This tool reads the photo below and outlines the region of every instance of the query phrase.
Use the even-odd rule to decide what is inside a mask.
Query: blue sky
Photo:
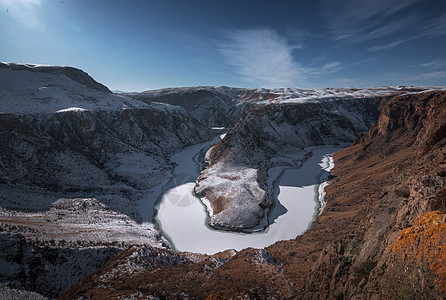
[[[393,85],[446,85],[446,0],[324,0],[298,1],[226,0],[222,1],[166,0],[151,1],[121,0],[0,0],[0,61],[74,66],[82,69],[113,90],[138,91],[165,87],[211,85],[223,85],[239,87],[292,87],[307,88],[351,86],[358,87]]]

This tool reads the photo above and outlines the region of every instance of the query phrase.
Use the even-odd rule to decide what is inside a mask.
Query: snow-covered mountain
[[[1,98],[0,107],[0,113],[28,114],[39,113],[50,113],[70,111],[89,111],[106,110],[111,111],[120,109],[143,108],[148,106],[144,103],[122,96],[113,94],[104,86],[96,81],[81,70],[69,67],[47,66],[7,63],[0,63],[0,76],[1,80],[0,91]]]

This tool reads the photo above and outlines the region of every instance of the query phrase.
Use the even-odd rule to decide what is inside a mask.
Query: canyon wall
[[[446,120],[446,94],[442,91],[392,97],[384,106],[377,122],[365,135],[360,135],[350,147],[335,153],[335,167],[331,175],[330,185],[326,188],[327,206],[322,214],[308,231],[292,240],[279,242],[262,250],[248,249],[237,252],[231,250],[211,256],[206,256],[137,247],[123,252],[62,296],[72,298],[83,296],[105,299],[109,296],[139,296],[204,298],[218,295],[226,298],[243,297],[250,299],[271,297],[280,298],[333,299],[388,299],[405,297],[439,299],[445,294],[441,289],[441,275],[422,262],[415,264],[409,258],[411,253],[395,241],[405,227],[410,230],[420,216],[432,217],[428,211],[438,210],[437,226],[443,226],[446,206],[445,194],[446,142],[444,131]],[[444,248],[444,231],[440,231],[439,246]],[[418,254],[423,248],[417,252],[418,245],[414,244],[410,251]],[[140,263],[130,264],[128,260],[139,260]],[[112,286],[116,288],[112,291],[103,287]],[[421,274],[421,278],[413,274]]]

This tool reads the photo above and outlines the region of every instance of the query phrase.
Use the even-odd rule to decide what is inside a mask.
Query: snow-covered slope
[[[98,83],[86,73],[75,68],[65,67],[7,63],[0,63],[0,113],[12,113],[16,114],[37,113],[49,113],[69,111],[80,111],[111,110],[137,108],[143,108],[149,106],[139,101],[120,95],[113,94],[104,86]]]
[[[336,88],[314,89],[283,88],[267,89],[262,88],[251,90],[246,90],[242,93],[239,93],[242,102],[252,102],[258,104],[268,104],[299,103],[322,102],[343,99],[353,99],[370,98],[394,95],[408,94],[431,91],[444,90],[446,87],[430,87],[400,86],[390,86],[388,87],[352,88]]]
[[[235,88],[220,86],[203,86],[199,87],[193,87],[171,88],[152,90],[136,93],[124,93],[122,94],[146,103],[154,103],[158,102],[181,106],[187,110],[189,114],[208,127],[230,127],[239,119],[244,116],[244,113],[251,107],[255,105],[292,103],[305,103],[325,101],[330,101],[338,99],[354,99],[369,98],[393,95],[405,93],[415,93],[430,90],[438,90],[439,88],[433,87],[391,86],[392,87],[352,88],[301,89],[295,88],[283,88],[267,89],[263,88],[255,89],[249,89]]]
[[[105,87],[80,70],[66,67],[42,66],[1,63],[0,69],[0,235],[5,234],[5,240],[12,238],[11,233],[16,234],[22,243],[44,245],[40,250],[43,257],[48,251],[65,259],[67,263],[47,267],[56,273],[40,272],[29,275],[42,284],[39,288],[52,296],[73,284],[95,268],[83,268],[81,273],[75,269],[79,259],[77,248],[110,247],[107,256],[102,256],[101,251],[85,250],[91,254],[85,264],[96,260],[102,263],[120,248],[133,244],[144,244],[159,247],[165,242],[150,223],[152,208],[156,200],[151,189],[167,178],[172,167],[169,159],[171,154],[187,146],[208,140],[213,135],[212,131],[190,116],[184,108],[160,103],[144,103],[125,96],[114,95]],[[30,268],[26,262],[14,262],[15,256],[0,257],[0,270],[7,266],[14,266],[11,274],[0,274],[0,282],[18,280],[17,288],[37,289],[38,283],[19,284],[23,278],[17,278]],[[51,278],[59,278],[58,289],[51,285]],[[141,202],[147,203],[142,207],[149,207],[148,211],[140,211]],[[54,244],[58,246],[50,250],[46,247]]]

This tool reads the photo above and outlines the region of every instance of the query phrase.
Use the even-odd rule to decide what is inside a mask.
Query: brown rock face
[[[444,210],[446,151],[445,125],[446,121],[446,93],[441,91],[394,97],[385,104],[378,121],[367,134],[357,139],[354,145],[335,154],[335,167],[331,174],[336,176],[326,189],[327,205],[323,213],[306,233],[293,240],[279,242],[263,250],[245,249],[235,254],[230,251],[210,256],[174,252],[160,249],[134,248],[121,253],[92,275],[61,296],[64,299],[84,296],[99,299],[121,296],[149,296],[175,298],[185,297],[203,299],[212,294],[218,294],[225,298],[259,298],[350,299],[391,299],[405,294],[404,285],[401,293],[388,288],[394,270],[389,249],[403,228],[413,225],[420,215],[434,209]],[[413,283],[412,296],[428,295],[432,298],[441,298],[445,295],[433,284]],[[399,273],[400,280],[409,280],[407,273]],[[410,262],[399,261],[403,271]],[[424,274],[428,271],[421,266],[416,270]]]
[[[445,178],[439,175],[442,165],[446,142],[445,135],[439,135],[446,122],[446,94],[442,92],[411,95],[406,97],[396,97],[387,102],[376,125],[353,146],[335,154],[335,168],[332,172],[337,176],[327,189],[327,206],[325,211],[310,231],[301,238],[309,237],[331,221],[331,228],[337,228],[331,242],[326,243],[317,261],[312,267],[301,293],[307,298],[313,298],[315,294],[330,298],[352,298],[356,296],[379,299],[397,297],[391,290],[386,289],[383,275],[392,271],[389,261],[389,248],[402,228],[413,225],[421,214],[441,206],[441,192],[444,188]],[[414,287],[413,293],[424,294],[426,287]],[[433,289],[433,295],[441,295],[439,290]]]

